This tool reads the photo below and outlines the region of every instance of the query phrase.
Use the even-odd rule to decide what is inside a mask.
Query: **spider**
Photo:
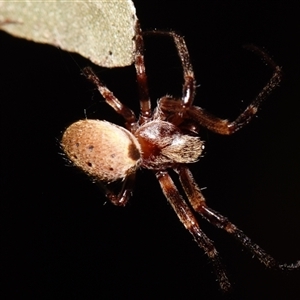
[[[125,119],[126,129],[106,121],[86,119],[74,123],[65,130],[61,143],[63,149],[70,161],[98,182],[102,183],[106,196],[114,205],[125,206],[133,192],[133,187],[136,171],[140,168],[151,169],[156,177],[166,198],[185,227],[192,235],[198,245],[212,261],[221,289],[225,291],[230,290],[230,283],[213,242],[206,235],[201,229],[193,212],[198,213],[209,222],[231,234],[267,267],[283,270],[295,269],[300,267],[300,261],[290,264],[280,264],[247,236],[224,216],[207,206],[205,199],[201,191],[188,168],[188,164],[196,162],[199,158],[204,148],[204,144],[198,135],[201,126],[221,135],[231,135],[246,125],[257,112],[260,105],[273,90],[279,85],[282,76],[280,67],[261,49],[253,45],[246,47],[259,55],[273,71],[272,77],[255,99],[248,106],[234,121],[218,118],[208,113],[203,109],[193,105],[195,94],[196,84],[187,46],[183,37],[172,31],[156,31],[142,32],[137,21],[135,39],[136,48],[135,55],[135,65],[140,101],[140,117],[136,117],[133,111],[121,103],[96,75],[90,67],[84,68],[83,73],[97,88],[107,103],[119,114]],[[184,81],[181,98],[166,96],[159,99],[156,107],[152,112],[144,63],[144,49],[143,36],[148,34],[163,35],[172,38],[176,46],[183,70]],[[188,202],[182,197],[169,174],[170,169],[177,173]],[[122,181],[122,186],[120,192],[116,193],[108,184],[117,181]]]

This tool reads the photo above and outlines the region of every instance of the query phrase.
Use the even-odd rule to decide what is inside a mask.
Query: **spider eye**
[[[125,177],[133,172],[139,167],[140,161],[140,146],[135,137],[130,132],[123,128],[108,122],[97,120],[81,120],[70,125],[63,134],[61,144],[64,151],[72,163],[89,175],[101,181],[112,182]]]

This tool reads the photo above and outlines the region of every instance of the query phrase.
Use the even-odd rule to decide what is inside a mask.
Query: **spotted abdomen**
[[[95,120],[90,120],[86,119],[74,123],[67,128],[63,135],[61,144],[64,151],[70,160],[87,174],[101,181],[110,182],[122,179],[128,175],[136,171],[140,163],[140,146],[134,136],[124,128],[105,121]]]

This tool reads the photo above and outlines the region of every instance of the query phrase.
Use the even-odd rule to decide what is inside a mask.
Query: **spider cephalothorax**
[[[266,266],[281,269],[295,269],[300,267],[300,260],[293,264],[279,264],[269,255],[226,218],[206,205],[205,199],[200,189],[194,180],[187,164],[196,162],[201,154],[204,146],[203,142],[197,135],[201,126],[217,133],[227,135],[232,134],[247,124],[257,112],[261,103],[281,81],[281,69],[264,51],[253,45],[246,47],[261,56],[273,71],[272,77],[259,94],[241,114],[233,121],[218,118],[208,113],[201,108],[193,105],[196,84],[193,71],[185,41],[182,37],[173,32],[154,31],[142,33],[137,22],[135,40],[136,44],[135,63],[140,100],[140,116],[137,120],[135,115],[128,107],[124,106],[100,80],[90,68],[86,68],[82,71],[88,79],[93,82],[107,103],[118,113],[124,117],[127,129],[105,121],[85,119],[74,123],[64,132],[61,143],[63,149],[71,161],[94,179],[104,183],[104,187],[107,198],[114,204],[124,206],[132,194],[134,180],[137,169],[141,167],[152,170],[159,182],[164,194],[183,224],[189,231],[200,248],[202,248],[212,261],[216,271],[221,288],[226,291],[230,288],[230,284],[213,243],[200,228],[192,210],[198,213],[208,221],[219,228],[223,229],[235,237]],[[152,113],[144,64],[143,45],[143,38],[145,34],[165,35],[173,38],[182,64],[184,81],[182,97],[178,98],[167,96],[161,98],[156,108]],[[176,172],[190,205],[181,196],[169,174],[170,168]],[[106,184],[122,179],[123,183],[121,191],[116,194]]]

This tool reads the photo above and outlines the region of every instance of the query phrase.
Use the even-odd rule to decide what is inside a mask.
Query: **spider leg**
[[[140,108],[141,114],[139,122],[141,124],[150,120],[152,115],[151,107],[151,103],[148,88],[147,77],[145,69],[144,56],[144,45],[142,33],[140,26],[139,21],[136,22],[135,42],[136,46],[135,55],[135,66],[137,78],[138,90],[139,90]]]
[[[119,206],[125,206],[130,198],[132,197],[135,179],[135,173],[131,174],[125,178],[120,191],[118,194],[114,193],[109,187],[101,182],[97,182],[101,187],[104,191],[105,195],[114,205]]]
[[[193,68],[191,63],[189,54],[184,38],[176,33],[172,31],[155,31],[147,31],[142,34],[165,35],[170,36],[174,41],[182,65],[183,71],[184,81],[181,101],[177,104],[180,106],[180,110],[176,111],[176,115],[172,116],[172,123],[175,125],[179,125],[183,119],[183,115],[188,108],[192,106],[194,100],[196,88],[196,83]]]
[[[173,208],[180,220],[188,231],[191,233],[199,247],[203,249],[206,254],[211,260],[213,264],[219,283],[221,287],[224,291],[228,291],[230,288],[230,283],[225,272],[217,251],[214,246],[212,242],[203,232],[200,228],[195,217],[190,209],[182,197],[179,193],[174,183],[169,175],[167,171],[159,171],[155,173],[163,192],[165,196]]]
[[[265,252],[261,247],[256,244],[239,229],[226,218],[219,213],[213,210],[207,206],[204,198],[189,169],[185,166],[181,166],[174,170],[179,174],[180,180],[183,188],[194,210],[197,212],[208,221],[217,227],[223,229],[234,236],[238,240],[242,243],[242,245],[246,248],[255,256],[259,259],[259,261],[269,268],[276,268],[282,270],[287,270],[296,269],[300,267],[300,261],[290,264],[281,264],[277,263],[275,259]]]
[[[230,121],[226,119],[222,119],[212,115],[201,108],[196,106],[191,106],[186,112],[186,118],[191,119],[197,122],[204,127],[216,133],[225,135],[229,135],[234,133],[249,123],[254,116],[257,112],[260,105],[271,93],[280,83],[282,78],[282,71],[280,67],[261,49],[253,45],[249,45],[245,47],[261,56],[268,66],[273,69],[273,74],[270,80],[254,100],[248,106],[234,121]],[[175,100],[169,97],[162,97],[159,102],[159,107],[163,112],[174,113],[182,111],[181,105]]]
[[[137,121],[134,112],[126,106],[121,103],[114,95],[100,80],[90,67],[87,67],[83,69],[83,73],[87,78],[89,80],[95,85],[105,100],[107,104],[108,104],[119,114],[125,119],[127,129],[131,130],[132,132],[136,127]]]

